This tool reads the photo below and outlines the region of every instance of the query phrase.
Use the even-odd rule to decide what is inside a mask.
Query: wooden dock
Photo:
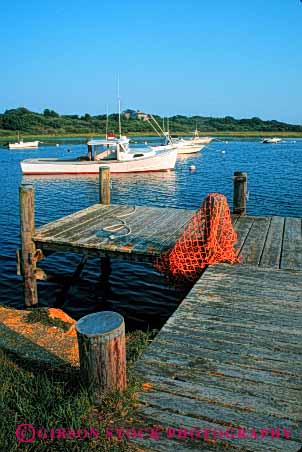
[[[172,248],[190,220],[195,211],[183,209],[134,206],[128,205],[111,205],[100,203],[57,220],[36,229],[34,223],[34,191],[32,186],[20,186],[21,239],[22,249],[17,251],[17,273],[24,276],[24,296],[25,306],[36,306],[38,302],[37,279],[45,280],[54,275],[46,275],[44,271],[37,267],[38,262],[46,256],[56,252],[70,252],[82,254],[83,258],[71,279],[73,281],[79,278],[88,256],[97,256],[101,258],[100,270],[104,284],[107,285],[111,269],[110,260],[113,258],[144,262],[152,262],[164,252]]]
[[[97,204],[90,207],[38,228],[32,237],[36,247],[45,251],[59,251],[76,252],[81,254],[124,259],[150,262],[164,251],[172,247],[195,211],[191,210],[168,208],[146,207],[126,205],[111,205]],[[114,225],[118,225],[122,228],[116,232],[112,231]],[[132,232],[126,235],[128,231]]]
[[[225,264],[208,267],[189,294],[170,318],[137,364],[136,369],[151,390],[141,392],[139,413],[142,425],[155,425],[160,433],[158,439],[135,440],[144,450],[157,451],[251,451],[264,452],[268,451],[299,452],[302,445],[302,241],[301,218],[263,217],[234,217],[233,221],[238,234],[238,248],[243,260],[242,264],[231,265]],[[239,428],[246,429],[246,437],[237,438]],[[202,430],[200,439],[193,433]],[[178,429],[184,429],[178,439]],[[206,441],[203,434],[208,434]]]
[[[161,433],[158,439],[147,438],[135,440],[146,451],[186,451],[190,450],[244,452],[299,452],[302,444],[302,268],[302,218],[262,217],[248,217],[244,215],[246,208],[246,173],[234,173],[234,214],[232,220],[238,235],[237,249],[243,263],[234,265],[222,264],[208,267],[189,294],[170,318],[136,366],[148,389],[139,395],[140,405],[138,412],[143,429],[148,423]],[[20,272],[24,277],[25,304],[30,307],[37,303],[37,264],[44,254],[60,251],[73,252],[101,257],[103,271],[108,277],[108,259],[115,258],[151,262],[174,245],[195,212],[181,209],[110,205],[109,179],[104,169],[100,191],[100,203],[36,229],[34,225],[34,196],[32,186],[20,187],[20,207],[22,250],[17,254]],[[80,275],[83,263],[74,275]],[[205,430],[209,436],[204,438]]]

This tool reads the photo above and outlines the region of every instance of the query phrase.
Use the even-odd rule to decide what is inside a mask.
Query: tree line
[[[106,131],[107,119],[105,114],[96,115],[94,116],[87,113],[83,115],[61,115],[53,110],[47,108],[41,113],[34,112],[23,107],[7,110],[2,114],[0,114],[0,135],[3,136],[19,131],[20,133],[36,135],[85,134],[89,133],[94,134],[104,134]],[[203,132],[251,132],[255,131],[272,132],[302,132],[302,125],[297,125],[289,124],[275,120],[270,120],[266,121],[256,117],[248,119],[236,119],[231,116],[219,117],[194,116],[190,117],[179,115],[169,117],[169,129],[171,133],[191,133],[196,127]],[[135,132],[145,134],[154,132],[150,124],[146,121],[134,119],[127,119],[122,116],[122,130],[124,134]],[[108,116],[108,132],[118,132],[118,114],[112,114]],[[159,115],[153,115],[162,127],[163,119]]]

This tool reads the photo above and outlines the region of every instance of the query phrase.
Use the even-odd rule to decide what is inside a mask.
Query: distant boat
[[[282,140],[283,139],[279,138],[273,137],[275,138],[266,138],[262,140],[262,143],[267,144],[276,144],[281,142]]]
[[[8,146],[9,149],[22,149],[33,148],[37,148],[39,145],[39,141],[25,142],[23,140],[19,140],[18,142],[13,143],[9,143]]]
[[[150,147],[155,151],[166,150],[176,149],[178,154],[188,154],[200,152],[206,145],[200,143],[200,141],[194,141],[194,138],[190,139],[175,139],[170,136],[169,130],[166,132],[162,129],[154,117],[151,114],[150,117],[154,123],[154,125],[149,119],[149,123],[160,137],[164,137],[164,143],[160,145]]]
[[[164,149],[168,150],[172,148],[176,148],[178,154],[188,154],[200,152],[200,151],[206,146],[199,143],[195,143],[192,139],[188,140],[182,139],[174,139],[170,137],[169,133],[165,133],[165,143],[161,145],[157,146],[151,146],[152,149],[156,151],[163,149]]]
[[[199,136],[199,132],[197,128],[196,128],[194,132],[194,135],[192,139],[191,137],[191,142],[195,144],[201,144],[205,145],[210,143],[213,139],[212,137],[201,137]]]
[[[8,143],[7,145],[9,149],[21,149],[36,148],[38,147],[40,142],[38,141],[31,141],[24,142],[23,139],[20,139],[20,134],[18,130],[17,135],[17,141],[14,143]]]
[[[137,148],[131,149],[129,146],[129,141],[125,136],[119,139],[109,138],[106,140],[90,140],[88,143],[88,155],[86,156],[73,159],[55,159],[47,158],[23,160],[21,163],[22,174],[32,175],[75,174],[98,174],[100,167],[105,165],[110,167],[110,173],[117,173],[145,172],[152,171],[166,171],[174,169],[177,156],[177,150],[173,147],[156,151],[149,148]]]

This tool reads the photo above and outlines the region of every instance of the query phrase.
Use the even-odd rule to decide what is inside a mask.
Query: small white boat
[[[88,155],[70,160],[56,159],[29,159],[21,162],[22,173],[26,175],[43,175],[66,174],[74,175],[85,174],[98,174],[100,166],[110,166],[110,173],[117,173],[145,172],[154,171],[166,171],[174,169],[178,152],[174,146],[169,149],[163,149],[156,151],[150,148],[137,148],[131,149],[129,146],[129,141],[125,136],[119,139],[93,140],[88,141]]]
[[[172,139],[169,134],[165,134],[165,143],[161,145],[157,146],[151,146],[152,149],[156,151],[163,149],[167,150],[172,148],[176,148],[178,154],[188,154],[200,152],[205,146],[197,143],[193,142],[193,140],[178,139]]]
[[[197,128],[196,128],[194,132],[194,135],[192,139],[191,137],[191,142],[195,144],[201,144],[205,145],[211,143],[211,141],[214,139],[211,137],[201,137],[199,136],[199,132]]]
[[[23,140],[19,140],[18,142],[13,143],[9,143],[8,146],[9,149],[20,149],[37,148],[39,145],[39,141],[25,142]]]
[[[178,154],[188,154],[200,152],[205,146],[200,140],[204,141],[204,139],[199,137],[197,128],[195,132],[195,137],[188,139],[173,139],[170,135],[169,128],[168,126],[168,131],[164,131],[153,116],[151,114],[150,117],[154,123],[154,125],[149,119],[149,123],[160,137],[164,136],[164,143],[158,146],[151,146],[152,149],[156,151],[165,149],[168,150],[172,148],[176,148]],[[213,139],[207,136],[205,142],[209,142]]]
[[[200,151],[206,146],[199,143],[196,143],[192,140],[179,139],[179,140],[173,142],[173,145],[176,147],[178,154],[188,154],[200,152]]]
[[[273,137],[275,138],[266,138],[262,140],[262,143],[267,144],[276,144],[281,142],[282,140],[283,139],[279,138]]]

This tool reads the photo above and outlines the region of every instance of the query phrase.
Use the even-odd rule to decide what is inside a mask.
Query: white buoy
[[[195,171],[196,170],[196,166],[194,165],[190,165],[189,170],[191,171]]]
[[[224,154],[225,154],[225,150],[222,150],[221,153]]]
[[[57,142],[56,147],[59,147],[59,144]]]

